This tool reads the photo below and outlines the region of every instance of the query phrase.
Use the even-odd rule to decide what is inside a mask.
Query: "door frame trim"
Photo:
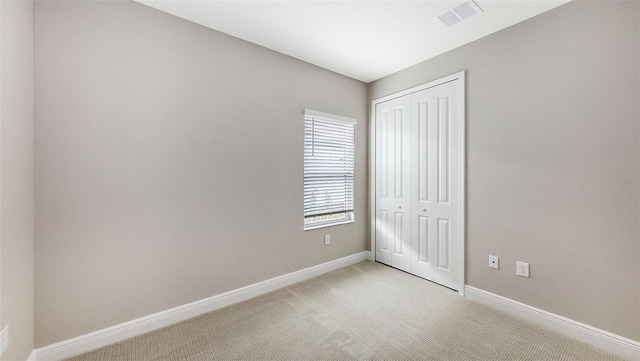
[[[376,261],[376,225],[375,218],[376,200],[375,196],[376,186],[375,167],[376,161],[375,122],[376,113],[375,109],[377,104],[456,80],[459,80],[460,100],[460,143],[460,167],[459,171],[460,177],[460,214],[459,233],[461,236],[459,240],[459,247],[460,251],[459,260],[459,295],[464,297],[465,293],[465,243],[466,235],[465,231],[466,199],[466,111],[466,85],[465,70],[386,96],[372,100],[371,105],[369,128],[369,191],[370,201],[369,205],[370,225],[370,246],[372,261]]]

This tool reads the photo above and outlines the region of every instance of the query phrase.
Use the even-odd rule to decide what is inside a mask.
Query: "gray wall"
[[[134,3],[64,2],[36,3],[36,165],[36,346],[39,347],[366,249],[367,216],[366,85]],[[640,2],[572,2],[542,15],[370,84],[369,100],[467,69],[468,162],[467,167],[467,283],[474,286],[640,341],[640,194],[636,180],[640,175]],[[356,224],[302,232],[302,110],[306,108],[358,118]],[[29,241],[6,241],[7,186],[20,187],[18,208],[23,232],[29,239],[29,158],[28,135],[6,140],[7,71],[2,72],[2,326],[12,301],[4,290],[21,286],[24,303],[10,309],[20,313],[28,308],[31,259]],[[19,347],[12,321],[12,352],[21,359],[32,343],[27,336]],[[531,279],[515,277],[515,260],[531,262]],[[2,69],[8,68],[5,22],[7,5],[3,2]],[[20,271],[8,270],[10,253],[24,256]],[[500,271],[487,268],[488,253],[502,257]],[[28,134],[29,106],[21,110],[27,121],[15,124]],[[20,148],[19,158],[8,158],[7,146]],[[332,233],[332,246],[322,246],[323,233]],[[24,97],[15,104],[28,103],[29,90],[11,95]],[[17,67],[29,78],[28,63]],[[22,172],[6,171],[15,164]],[[9,177],[25,181],[4,182]]]
[[[34,281],[33,260],[34,256],[33,239],[33,122],[34,118],[33,29],[33,1],[1,1],[0,78],[0,185],[0,282],[1,286],[0,301],[0,329],[9,324],[9,347],[2,356],[2,360],[26,360],[33,348],[33,333]]]
[[[35,11],[36,79],[35,196],[36,224],[36,346],[39,347],[310,266],[366,250],[367,158],[366,84],[345,77],[132,2],[37,2]],[[307,108],[356,118],[356,223],[304,232],[302,222],[303,110]],[[332,234],[332,244],[324,247],[322,237],[326,233]]]
[[[369,95],[371,100],[462,70],[467,70],[467,186],[466,282],[470,285],[640,341],[640,241],[639,237],[640,103],[640,2],[573,2],[370,84]],[[515,275],[515,260],[530,262],[531,279],[524,279]],[[500,271],[488,268],[488,254],[500,256]]]

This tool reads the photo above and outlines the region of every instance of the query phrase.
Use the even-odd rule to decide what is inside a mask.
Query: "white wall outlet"
[[[331,242],[331,238],[330,234],[326,234],[324,237],[324,243],[325,245],[329,245]]]
[[[491,255],[489,255],[489,266],[490,268],[499,269],[499,257]]]
[[[6,325],[2,330],[0,333],[0,355],[5,352],[5,351],[8,347],[9,343],[9,332],[8,325]]]
[[[529,275],[529,264],[525,262],[517,261],[517,268],[516,273],[518,276],[527,277],[528,279]]]

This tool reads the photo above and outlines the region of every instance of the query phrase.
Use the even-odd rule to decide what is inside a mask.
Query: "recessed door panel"
[[[429,239],[429,217],[419,215],[418,218],[418,262],[424,264],[430,264]]]
[[[380,247],[381,250],[388,252],[389,248],[389,238],[387,226],[389,219],[388,220],[389,212],[386,210],[380,210],[379,223],[380,224],[378,236],[381,242]]]
[[[429,144],[430,124],[431,118],[429,113],[430,107],[430,100],[417,100],[417,133],[418,137],[417,152],[417,163],[418,179],[417,194],[419,202],[429,202],[429,194],[430,182],[429,178],[430,172],[430,161],[429,157],[430,153]]]
[[[438,268],[444,270],[449,271],[450,261],[450,241],[451,243],[449,228],[449,220],[438,218],[437,239],[437,246],[438,250],[437,257],[437,264]]]
[[[394,153],[395,157],[394,162],[394,183],[395,189],[394,198],[402,200],[404,194],[403,190],[405,174],[404,159],[409,154],[405,154],[404,149],[405,142],[403,126],[406,121],[404,117],[404,112],[407,110],[403,107],[398,107],[394,109],[394,147],[395,145]]]
[[[379,165],[381,169],[380,173],[379,192],[380,196],[385,197],[389,195],[388,182],[388,175],[389,159],[388,144],[390,143],[388,139],[390,132],[388,132],[389,116],[389,111],[385,110],[380,113],[380,117],[378,131],[380,140],[379,145],[379,150],[380,158]]]
[[[437,187],[438,203],[449,203],[449,194],[450,186],[449,182],[450,178],[450,142],[449,138],[450,134],[450,113],[449,108],[450,102],[448,96],[439,96],[437,99],[437,147],[438,161],[437,170],[438,174],[437,181]]]
[[[404,226],[404,218],[403,220],[404,214],[401,212],[396,212],[394,216],[395,216],[394,223],[395,221],[394,228],[394,253],[399,256],[404,256],[405,247],[404,243],[405,235],[403,234],[406,230]]]

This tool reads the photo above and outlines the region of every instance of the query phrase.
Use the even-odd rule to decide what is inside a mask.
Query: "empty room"
[[[640,1],[535,0],[374,1],[0,0],[0,361],[101,360],[640,360]]]

